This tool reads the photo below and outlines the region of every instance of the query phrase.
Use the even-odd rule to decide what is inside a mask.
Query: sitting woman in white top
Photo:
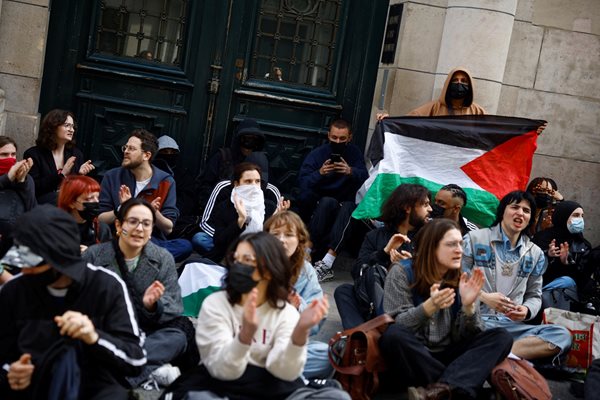
[[[228,273],[225,279],[226,289],[212,294],[206,298],[201,309],[196,330],[196,340],[201,357],[201,364],[178,378],[163,394],[163,398],[180,399],[187,395],[215,399],[286,399],[307,391],[317,391],[322,398],[337,399],[350,399],[346,393],[336,388],[314,389],[306,386],[300,377],[306,360],[306,351],[310,330],[325,317],[329,305],[327,299],[313,300],[301,314],[287,301],[290,291],[291,271],[288,258],[279,240],[264,231],[243,235],[233,242],[227,253],[226,262]],[[331,392],[323,397],[323,391]]]

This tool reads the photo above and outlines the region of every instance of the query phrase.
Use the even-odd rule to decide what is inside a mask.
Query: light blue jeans
[[[202,255],[207,253],[214,248],[214,241],[212,236],[205,232],[199,232],[193,235],[191,240],[194,250],[198,253]]]
[[[333,369],[329,361],[328,352],[328,343],[310,340],[307,346],[307,360],[304,367],[303,374],[304,378],[308,379],[323,378],[321,379],[330,378],[333,371]]]
[[[570,331],[566,328],[555,324],[541,325],[529,325],[522,322],[514,321],[503,315],[484,315],[482,319],[487,329],[494,328],[505,328],[512,336],[514,341],[527,337],[534,336],[538,337],[544,341],[552,344],[561,349],[559,356],[570,349],[572,340]]]

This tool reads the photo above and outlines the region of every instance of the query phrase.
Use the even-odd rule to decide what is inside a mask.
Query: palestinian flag
[[[210,264],[198,262],[191,262],[186,264],[178,281],[180,286],[184,309],[184,316],[198,317],[202,302],[209,295],[221,289],[223,285],[223,279],[227,269],[219,265]]]
[[[481,226],[488,226],[493,222],[499,201],[504,195],[514,190],[525,190],[530,174],[533,156],[536,149],[537,128],[546,121],[488,115],[474,116],[412,117],[387,118],[378,123],[370,144],[368,155],[375,167],[359,192],[366,194],[352,215],[356,219],[380,217],[380,207],[395,188],[402,183],[422,184],[432,192],[436,192],[444,185],[452,183],[461,186],[467,194],[467,205],[462,212],[465,217]]]

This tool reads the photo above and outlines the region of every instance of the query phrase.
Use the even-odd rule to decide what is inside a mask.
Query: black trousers
[[[353,328],[365,322],[366,322],[359,307],[354,291],[354,285],[346,283],[338,286],[334,292],[334,298],[341,319],[342,325],[344,330]]]
[[[349,226],[350,217],[356,206],[354,202],[346,201],[341,203],[333,197],[323,197],[318,201],[311,218],[308,227],[313,245],[313,251],[312,255],[314,260],[318,260],[326,253],[329,248],[334,248],[341,240]]]
[[[459,390],[462,394],[475,398],[478,392],[494,367],[508,356],[513,343],[511,335],[505,330],[501,328],[497,328],[486,330],[467,340],[453,344],[441,352],[432,353],[412,332],[400,325],[394,324],[389,327],[380,339],[379,344],[381,353],[385,359],[392,376],[396,379],[403,377],[403,386],[425,386],[431,383],[439,382],[448,384],[453,390]]]
[[[584,396],[585,400],[597,399],[597,397],[600,392],[600,359],[595,359],[592,363],[588,371],[585,382],[584,387]]]

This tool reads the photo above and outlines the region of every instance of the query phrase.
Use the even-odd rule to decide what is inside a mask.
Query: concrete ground
[[[327,343],[332,336],[342,329],[340,317],[333,297],[334,290],[339,284],[352,282],[350,271],[354,259],[342,256],[336,260],[334,267],[335,275],[334,280],[322,284],[323,290],[328,296],[331,304],[329,314],[316,339]],[[552,380],[548,381],[554,400],[574,400],[578,398],[569,392],[570,382],[566,381]],[[381,393],[376,395],[374,400],[387,400],[398,399],[402,400],[407,398],[406,393]],[[154,391],[146,391],[139,389],[136,392],[142,400],[156,400],[160,396],[160,392]]]

